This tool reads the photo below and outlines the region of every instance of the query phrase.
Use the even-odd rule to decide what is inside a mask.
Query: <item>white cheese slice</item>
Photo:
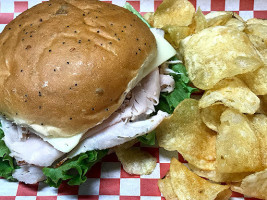
[[[157,46],[157,55],[151,63],[142,70],[141,78],[140,81],[142,79],[156,68],[169,59],[175,55],[176,55],[176,51],[175,50],[156,30],[152,29],[151,30],[151,31],[154,35],[156,40]],[[69,152],[78,144],[84,133],[80,133],[80,134],[70,137],[66,138],[57,138],[47,137],[43,135],[39,134],[38,135],[43,138],[43,140],[48,142],[58,150],[65,153]]]
[[[152,71],[157,67],[159,66],[166,61],[175,55],[176,55],[177,52],[176,51],[164,37],[162,37],[162,36],[157,29],[153,28],[150,28],[151,32],[153,33],[156,40],[157,46],[157,57],[155,57],[153,61],[150,63],[150,67],[148,68],[153,69],[150,71]]]
[[[65,153],[69,152],[77,145],[84,134],[85,133],[81,133],[79,134],[71,137],[59,138],[61,137],[56,138],[50,137],[45,137],[41,135],[40,135],[43,139],[45,141],[51,144],[55,148],[60,151]]]

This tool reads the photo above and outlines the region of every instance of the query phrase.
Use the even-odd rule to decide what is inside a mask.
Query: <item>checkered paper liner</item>
[[[80,186],[69,186],[64,182],[58,189],[49,187],[43,183],[31,185],[26,185],[22,183],[10,182],[0,178],[0,200],[86,200],[84,199],[93,200],[164,200],[157,186],[158,179],[163,177],[169,169],[171,157],[177,157],[181,163],[187,163],[178,152],[169,152],[157,147],[147,147],[141,146],[140,148],[148,152],[157,158],[157,166],[151,175],[140,176],[127,174],[123,169],[115,154],[108,155],[101,162],[96,164],[89,172],[87,176],[88,178],[86,182]],[[189,0],[196,8],[200,7],[205,14],[214,11],[235,11],[246,20],[250,18],[267,18],[267,0]],[[39,0],[0,0],[0,32],[4,29],[5,25],[25,10],[43,1]],[[142,14],[154,11],[163,0],[133,0],[128,2],[137,10]],[[233,192],[231,200],[255,200],[255,198],[249,198],[237,193]],[[107,2],[122,6],[125,4],[126,0],[112,0]]]

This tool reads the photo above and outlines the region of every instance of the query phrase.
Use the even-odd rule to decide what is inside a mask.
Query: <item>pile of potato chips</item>
[[[184,63],[191,81],[196,87],[205,91],[199,100],[187,99],[179,104],[172,115],[164,120],[156,130],[159,146],[170,151],[178,151],[188,162],[188,168],[175,159],[172,159],[169,172],[158,184],[161,191],[167,200],[182,199],[229,199],[232,190],[255,198],[267,199],[267,20],[253,19],[246,21],[233,12],[214,12],[204,15],[199,8],[196,13],[192,4],[186,0],[165,0],[154,13],[149,13],[145,17],[153,27],[160,28],[165,31],[167,40],[174,46]]]

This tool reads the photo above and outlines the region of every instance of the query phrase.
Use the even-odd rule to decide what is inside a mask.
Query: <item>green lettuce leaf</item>
[[[73,158],[68,160],[59,167],[58,168],[46,167],[48,168],[43,168],[43,172],[44,174],[47,178],[45,182],[50,186],[55,187],[59,187],[63,180],[68,180],[67,184],[72,185],[80,185],[80,184],[85,182],[87,178],[86,179],[86,174],[89,169],[96,163],[100,160],[107,154],[108,150],[96,150],[92,151],[89,151],[78,155]]]
[[[155,131],[153,131],[151,132],[146,134],[138,137],[137,139],[142,143],[146,145],[152,146],[155,145],[155,140],[156,134],[155,136]]]
[[[14,157],[13,159],[10,155],[9,157],[10,151],[3,140],[4,134],[3,130],[1,128],[2,126],[0,122],[0,177],[4,177],[6,179],[10,181],[16,181],[12,176],[13,171],[19,167],[15,165],[15,164]]]
[[[149,28],[151,28],[150,24],[145,20],[139,12],[134,9],[132,5],[127,2],[126,2],[124,6],[124,8],[128,10],[139,17]]]
[[[195,88],[190,87],[189,84],[190,80],[189,79],[185,68],[183,64],[179,63],[180,64],[171,64],[170,63],[169,68],[174,72],[169,75],[173,76],[175,83],[175,88],[171,93],[163,92],[160,94],[160,98],[159,103],[156,108],[156,110],[161,110],[171,114],[179,103],[185,99],[190,97],[193,91],[194,92],[198,90]],[[173,58],[170,60],[177,60],[177,58]]]

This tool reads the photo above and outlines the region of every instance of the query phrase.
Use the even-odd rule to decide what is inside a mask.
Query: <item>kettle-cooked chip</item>
[[[267,48],[267,44],[265,43],[264,39],[263,39],[259,36],[251,34],[248,34],[248,36],[250,40],[256,49],[260,52],[261,52],[265,49]]]
[[[267,20],[262,20],[256,19],[258,20],[254,20],[254,22],[256,23],[251,23],[247,22],[247,26],[245,31],[247,34],[256,35],[265,40],[266,42],[267,36],[267,32],[266,34],[267,28],[267,22],[266,22]],[[263,21],[266,23],[261,23]],[[258,23],[255,22],[256,21],[258,21]]]
[[[247,26],[245,30],[245,31],[248,35],[250,40],[261,55],[265,65],[253,72],[250,72],[242,75],[241,78],[249,87],[255,94],[259,95],[263,95],[267,94],[267,41],[267,20],[257,19],[252,19],[247,21]]]
[[[265,65],[267,65],[267,20],[257,19],[254,18],[247,21],[247,25],[244,31],[246,32],[250,40],[261,55],[262,57],[263,62],[264,60]]]
[[[243,194],[248,196],[263,199],[267,199],[267,169],[263,170],[265,171],[261,171],[254,174],[252,174],[248,176],[242,180],[241,184],[234,184],[231,188],[232,190]]]
[[[232,18],[233,14],[232,12],[222,11],[219,11],[215,12],[211,12],[206,15],[205,14],[205,19],[206,17],[208,27],[215,26],[221,26],[226,24],[228,20],[229,21]]]
[[[258,97],[239,79],[235,77],[231,78],[230,78],[222,80],[218,83],[210,90],[206,91],[202,97],[199,102],[199,106],[200,108],[204,108],[208,107],[212,105],[220,104],[224,104],[225,106],[233,108],[240,111],[242,113],[254,114],[256,112],[260,105],[260,101]]]
[[[153,156],[146,152],[139,149],[140,148],[135,147],[131,147],[131,148],[126,149],[120,148],[122,149],[116,149],[116,151],[115,151],[118,158],[121,162],[123,166],[123,168],[127,173],[132,174],[144,175],[151,174],[155,168],[156,166],[157,160]]]
[[[191,34],[190,36],[189,36],[185,38],[180,41],[179,49],[178,53],[182,56],[183,59],[184,57],[184,51],[185,47],[192,36]]]
[[[237,14],[238,13],[233,12],[233,14],[232,18],[228,20],[225,24],[225,26],[227,26],[231,27],[236,28],[240,31],[244,31],[245,27],[245,23],[247,23],[243,20],[244,19]]]
[[[171,183],[171,178],[169,174],[169,171],[163,179],[159,179],[158,182],[158,186],[160,190],[161,194],[162,193],[166,200],[179,200],[173,190]]]
[[[260,37],[256,35],[248,34],[248,36],[250,40],[254,46],[258,51],[261,56],[262,62],[263,60],[264,65],[267,65],[267,39],[266,41]]]
[[[218,12],[214,12],[208,13],[205,17],[208,22],[208,27],[215,26],[226,26],[236,28],[240,31],[243,31],[245,28],[245,22],[239,15],[234,12],[224,11],[220,11]]]
[[[215,182],[239,182],[247,176],[251,174],[251,173],[246,172],[242,173],[221,173],[215,170],[210,170],[212,171],[206,170],[202,170],[198,168],[193,165],[189,164],[189,168],[195,173],[199,176],[202,177],[206,178]]]
[[[192,27],[194,29],[194,33],[197,33],[208,27],[207,22],[207,21],[204,14],[203,14],[201,9],[199,7],[195,15],[193,20]]]
[[[240,31],[244,31],[245,27],[245,26],[244,22],[243,22],[236,18],[232,18],[225,23],[225,26],[230,27],[232,27],[238,29]]]
[[[165,38],[176,48],[178,48],[181,40],[185,38],[193,33],[191,28],[190,28],[186,26],[179,26],[167,25],[169,26],[165,26],[162,28],[165,32],[166,33]]]
[[[163,120],[161,124],[156,128],[156,134],[159,146],[167,150],[172,151],[176,150],[182,154],[185,159],[189,162],[202,169],[211,170],[215,169],[215,147],[216,133],[211,130],[202,122],[200,114],[200,110],[198,107],[198,101],[193,99],[185,99],[178,105],[171,116]]]
[[[217,132],[218,132],[218,128],[221,122],[220,121],[220,117],[223,112],[228,108],[223,105],[220,104],[211,106],[201,109],[201,117],[206,126],[211,129]]]
[[[242,74],[247,72],[255,70],[264,65],[258,53],[249,39],[246,34],[234,28],[222,26],[217,26],[215,27],[211,27],[203,30],[181,41],[180,46],[180,50],[184,56],[185,65],[190,79],[196,87],[205,90],[210,89],[221,80],[228,77],[232,77],[238,74]]]
[[[267,116],[263,114],[256,114],[258,115],[254,115],[251,117],[250,118],[251,123],[254,129],[256,130],[255,133],[259,141],[260,145],[261,155],[262,159],[262,163],[265,168],[267,168]]]
[[[258,114],[263,114],[267,115],[267,95],[263,95],[265,96],[258,96],[260,99],[260,106],[258,110],[257,111]]]
[[[194,16],[195,14],[195,9],[193,5],[188,1],[186,0],[164,0],[158,7],[154,14],[154,27],[157,28],[161,28],[167,25],[183,26],[187,26],[191,24]]]
[[[267,27],[267,20],[263,19],[251,18],[252,19],[248,19],[246,23],[249,25],[252,24],[259,24],[266,25]]]
[[[245,74],[240,75],[240,77],[248,86],[256,95],[263,95],[267,94],[267,65],[263,65],[265,66],[261,67],[255,71],[253,72],[249,72]]]
[[[216,170],[221,173],[232,173],[253,172],[257,171],[262,170],[263,166],[262,166],[260,146],[259,142],[249,121],[246,116],[233,109],[228,109],[222,113],[221,118],[221,124],[218,129],[219,131],[216,142]]]
[[[179,199],[184,200],[190,199],[199,200],[203,200],[226,199],[230,198],[231,194],[231,192],[228,185],[221,185],[213,183],[210,182],[198,176],[192,172],[184,165],[174,158],[172,158],[170,166],[170,172],[169,170],[170,175],[171,183],[174,193],[176,194]]]

